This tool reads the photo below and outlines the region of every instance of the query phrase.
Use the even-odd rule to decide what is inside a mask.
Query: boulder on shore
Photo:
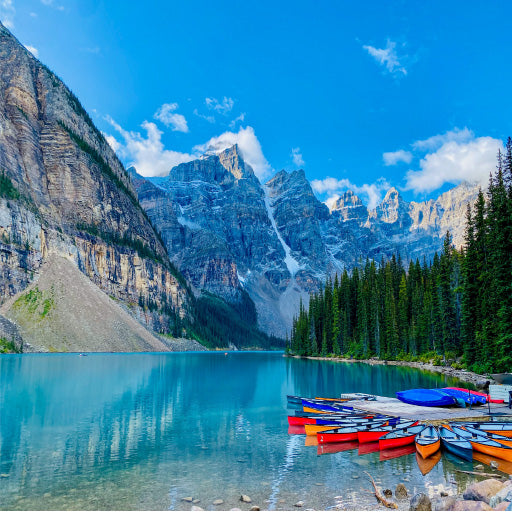
[[[456,500],[453,510],[456,511],[486,511],[493,510],[488,504],[482,501],[468,500]]]
[[[482,501],[489,504],[491,498],[500,492],[504,485],[502,482],[496,479],[487,479],[480,482],[475,483],[469,486],[463,494],[464,500],[471,501]]]

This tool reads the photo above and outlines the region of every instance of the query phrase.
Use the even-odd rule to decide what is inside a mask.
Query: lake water
[[[248,511],[253,504],[269,510],[290,510],[297,501],[304,500],[304,507],[324,510],[334,508],[377,508],[376,500],[368,491],[370,486],[362,471],[369,470],[379,485],[393,489],[403,480],[410,492],[455,493],[467,477],[453,469],[472,469],[472,465],[444,457],[425,477],[419,470],[414,453],[383,461],[380,452],[359,454],[357,446],[335,453],[321,453],[317,446],[305,446],[305,436],[288,434],[286,395],[316,396],[356,391],[391,396],[400,389],[454,384],[443,377],[407,368],[338,363],[285,358],[282,354],[265,352],[237,353],[195,353],[137,354],[91,354],[86,357],[69,354],[0,355],[0,509],[151,509],[190,510],[193,504],[181,500],[187,496],[199,501],[196,505],[208,510],[238,508]],[[239,502],[241,493],[251,496],[252,505]],[[225,500],[221,506],[213,506],[214,499]]]

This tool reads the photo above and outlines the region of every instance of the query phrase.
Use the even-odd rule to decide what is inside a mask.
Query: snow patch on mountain
[[[278,239],[282,246],[285,252],[285,256],[284,261],[288,270],[293,278],[301,268],[299,262],[292,256],[290,247],[286,243],[278,230],[276,222],[274,217],[274,213],[271,205],[267,187],[264,184],[263,188],[265,193],[264,200],[265,205],[269,219]]]

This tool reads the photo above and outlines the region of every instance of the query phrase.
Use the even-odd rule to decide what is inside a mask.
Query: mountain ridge
[[[309,293],[320,289],[327,277],[351,269],[367,257],[377,260],[401,253],[404,262],[418,258],[431,258],[442,246],[442,239],[447,230],[451,230],[455,245],[460,246],[463,242],[466,205],[475,200],[479,187],[464,182],[434,199],[422,202],[405,202],[398,189],[392,186],[374,209],[368,209],[353,191],[347,190],[329,208],[316,197],[302,169],[289,172],[281,170],[263,184],[251,173],[248,182],[230,179],[231,186],[222,177],[223,159],[234,162],[245,168],[230,168],[229,172],[241,177],[247,167],[237,146],[173,168],[167,177],[157,179],[161,194],[160,201],[166,203],[167,213],[164,217],[168,223],[170,212],[174,212],[184,237],[201,238],[202,264],[194,267],[189,260],[195,249],[180,243],[179,237],[161,233],[170,254],[182,256],[173,260],[197,289],[207,289],[236,302],[238,290],[245,289],[255,302],[262,327],[284,337],[301,300],[307,302]],[[140,176],[135,185],[141,203],[156,226],[160,226],[162,221],[141,184],[154,180]],[[201,267],[220,259],[230,265],[218,268],[216,273],[201,271]],[[236,196],[236,205],[225,195],[212,193],[216,189]],[[179,212],[186,212],[190,217],[179,221]],[[239,240],[244,242],[245,252],[237,249]],[[184,189],[191,192],[185,197],[179,191]],[[230,187],[236,182],[234,193]]]

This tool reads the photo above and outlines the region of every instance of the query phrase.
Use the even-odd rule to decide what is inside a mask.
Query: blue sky
[[[506,0],[493,2],[321,1],[266,2],[182,1],[0,0],[0,20],[74,91],[126,164],[134,163],[144,175],[166,173],[173,164],[196,157],[201,151],[237,142],[262,179],[283,168],[290,170],[303,167],[322,201],[351,187],[373,206],[393,184],[407,200],[431,198],[465,178],[484,182],[495,165],[495,154],[502,141],[511,133],[512,106],[507,94],[512,80],[510,61],[512,3]]]

